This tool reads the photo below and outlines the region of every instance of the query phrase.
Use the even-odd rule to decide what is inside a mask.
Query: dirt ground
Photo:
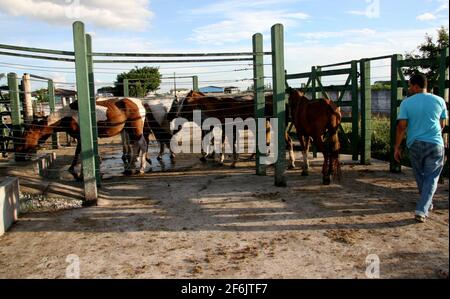
[[[449,260],[449,183],[439,185],[435,198],[435,209],[426,223],[418,224],[413,219],[413,213],[418,194],[410,169],[404,168],[401,174],[388,173],[389,165],[375,160],[371,166],[360,166],[343,155],[343,181],[329,186],[321,185],[321,158],[313,159],[310,177],[301,177],[299,169],[287,171],[288,187],[280,188],[274,186],[273,168],[269,168],[267,176],[254,176],[254,162],[240,161],[237,168],[219,167],[210,162],[202,164],[196,155],[180,154],[173,166],[166,156],[162,167],[153,157],[153,167],[144,175],[125,177],[121,175],[120,153],[112,140],[105,140],[101,147],[103,160],[102,169],[105,174],[100,193],[99,206],[87,208],[78,208],[82,194],[82,184],[73,181],[67,170],[74,148],[57,150],[57,162],[52,170],[54,179],[44,179],[36,176],[28,163],[18,165],[4,160],[0,162],[0,176],[13,175],[20,177],[22,197],[37,197],[44,202],[37,211],[22,214],[19,221],[0,239],[0,278],[64,278],[73,265],[74,255],[79,259],[80,278],[366,278],[367,258],[370,254],[379,257],[380,278],[448,278]]]

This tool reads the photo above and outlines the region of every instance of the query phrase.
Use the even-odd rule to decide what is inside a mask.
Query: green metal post
[[[266,175],[266,165],[263,163],[261,163],[261,157],[266,155],[259,147],[259,142],[261,135],[265,137],[266,127],[260,128],[258,119],[265,117],[265,107],[264,82],[264,69],[263,62],[264,64],[263,45],[263,38],[262,34],[258,33],[253,36],[252,43],[253,41],[253,54],[254,52],[253,61],[253,69],[255,100],[255,109],[256,131],[255,141],[256,147],[256,175]]]
[[[396,128],[397,124],[398,104],[399,99],[403,97],[402,90],[398,85],[398,81],[400,80],[399,71],[399,66],[398,62],[403,59],[402,55],[397,54],[392,56],[391,61],[391,99],[390,132],[390,171],[394,173],[399,173],[401,170],[401,165],[395,161],[394,156],[394,151],[396,140]]]
[[[87,63],[88,69],[89,82],[90,102],[91,113],[92,131],[93,141],[95,160],[95,171],[97,186],[101,186],[100,162],[100,158],[98,148],[98,132],[96,116],[96,104],[94,72],[93,68],[92,45],[92,39],[90,35],[86,34]]]
[[[446,88],[446,82],[448,82],[449,74],[448,66],[449,48],[441,50],[440,62],[439,67],[439,94],[447,103],[447,108],[448,106],[449,96],[448,92],[448,88]],[[448,147],[450,143],[450,134],[449,130],[448,121],[444,132],[443,139],[445,136],[447,140],[444,139],[444,142],[447,146],[446,152],[447,158],[445,163],[444,170],[448,171],[449,166],[448,155]],[[444,174],[441,174],[441,178],[442,176]]]
[[[98,195],[97,194],[97,185],[95,171],[95,158],[93,140],[90,99],[89,84],[89,79],[87,57],[86,39],[84,25],[82,22],[78,21],[73,23],[74,46],[75,56],[77,90],[79,113],[80,136],[82,165],[84,179],[85,205],[89,205],[96,204]]]
[[[371,147],[372,125],[372,112],[371,105],[372,101],[371,94],[371,64],[370,60],[366,59],[362,59],[360,63],[361,83],[361,124],[361,138],[363,146],[361,153],[361,165],[370,165],[371,155]]]
[[[282,24],[275,24],[271,29],[272,57],[273,96],[273,107],[274,117],[278,119],[278,129],[277,136],[273,136],[277,139],[277,152],[276,150],[277,160],[275,166],[275,185],[281,187],[282,187],[287,185],[285,173],[286,171],[285,142],[285,119],[286,115],[285,110],[285,88],[286,90],[285,81],[284,52],[284,30]]]
[[[21,141],[23,120],[21,116],[21,112],[18,81],[16,73],[8,73],[8,83],[10,104],[11,114],[12,127],[13,131],[13,141],[14,149]],[[15,157],[17,158],[22,155],[16,152]]]
[[[129,97],[129,81],[128,79],[124,79],[123,82],[123,93],[124,97]]]
[[[54,113],[56,110],[55,91],[54,83],[53,80],[48,80],[48,91],[49,101],[50,113]],[[53,133],[52,136],[52,149],[58,149],[58,135],[57,133]]]
[[[352,100],[352,160],[357,162],[359,154],[359,107],[358,84],[358,61],[351,61],[351,71],[352,85],[351,89],[352,95],[351,94]]]
[[[448,70],[448,66],[447,62],[449,54],[449,48],[447,48],[442,50],[440,55],[439,72],[439,95],[447,101],[448,101],[448,93],[446,93],[446,80],[448,80],[449,73]]]
[[[193,81],[193,90],[197,92],[199,91],[198,82],[198,76],[194,76],[192,77]]]

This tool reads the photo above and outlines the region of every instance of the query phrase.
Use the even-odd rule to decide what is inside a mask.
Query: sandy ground
[[[320,158],[313,160],[311,176],[302,178],[299,169],[288,171],[288,188],[278,188],[273,185],[273,169],[269,167],[268,176],[254,176],[253,162],[240,161],[236,169],[199,162],[198,155],[179,155],[174,166],[166,156],[162,168],[154,158],[152,167],[144,176],[122,177],[116,146],[105,140],[101,148],[104,161],[102,167],[105,177],[100,192],[99,206],[54,211],[69,206],[77,206],[82,196],[82,184],[73,181],[66,171],[74,148],[57,150],[58,161],[53,170],[55,179],[37,178],[26,163],[19,167],[12,162],[0,161],[0,175],[19,175],[22,193],[39,195],[49,203],[64,199],[66,204],[47,206],[47,210],[25,213],[9,232],[0,238],[0,278],[63,278],[74,269],[74,261],[79,258],[80,278],[366,278],[367,258],[370,254],[379,257],[380,278],[448,278],[449,260],[449,229],[448,180],[438,188],[435,198],[435,210],[425,224],[418,224],[413,219],[413,212],[418,195],[410,169],[404,168],[402,174],[390,174],[388,164],[374,161],[372,166],[360,166],[343,157],[343,181],[329,186],[321,185]]]

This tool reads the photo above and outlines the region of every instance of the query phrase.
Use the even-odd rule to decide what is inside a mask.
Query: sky
[[[284,25],[285,55],[285,66],[288,73],[307,72],[314,65],[322,65],[370,57],[395,54],[404,54],[415,50],[427,34],[435,36],[438,28],[449,24],[449,0],[343,0],[339,1],[321,0],[171,0],[133,0],[121,1],[99,0],[0,0],[0,44],[5,44],[73,51],[72,22],[80,20],[85,23],[87,32],[92,35],[94,52],[180,53],[217,52],[249,52],[252,48],[252,34],[262,33],[264,37],[264,51],[270,51],[270,29],[273,24],[280,23]],[[244,89],[252,84],[252,66],[245,62],[231,63],[161,64],[147,65],[159,67],[164,77],[198,75],[200,86],[237,86]],[[0,55],[0,73],[15,72],[19,75],[25,72],[52,78],[57,82],[57,87],[75,89],[73,63],[53,62]],[[117,74],[132,68],[136,64],[95,64],[96,88],[113,84]],[[373,66],[374,79],[387,80],[389,75],[388,61],[381,61]],[[267,83],[271,81],[270,57],[265,57],[265,74]],[[177,87],[192,88],[191,79],[177,79]],[[166,79],[160,87],[163,92],[173,87],[173,80]],[[32,88],[40,87],[36,81]],[[3,78],[0,84],[7,83]]]

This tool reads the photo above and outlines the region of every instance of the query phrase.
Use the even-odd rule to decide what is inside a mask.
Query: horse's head
[[[193,110],[198,109],[200,108],[199,103],[200,105],[200,100],[205,97],[206,97],[206,94],[197,91],[191,90],[186,96],[180,100],[179,99],[178,107],[178,111],[176,115],[178,117],[182,117],[187,119],[191,119]]]
[[[30,124],[26,125],[20,141],[20,142],[16,143],[15,152],[29,154],[35,151],[39,145],[43,143],[53,132],[53,128],[51,128],[48,124],[47,118],[40,120],[35,120]],[[23,160],[27,157],[24,155],[20,155],[21,158],[15,160]]]

